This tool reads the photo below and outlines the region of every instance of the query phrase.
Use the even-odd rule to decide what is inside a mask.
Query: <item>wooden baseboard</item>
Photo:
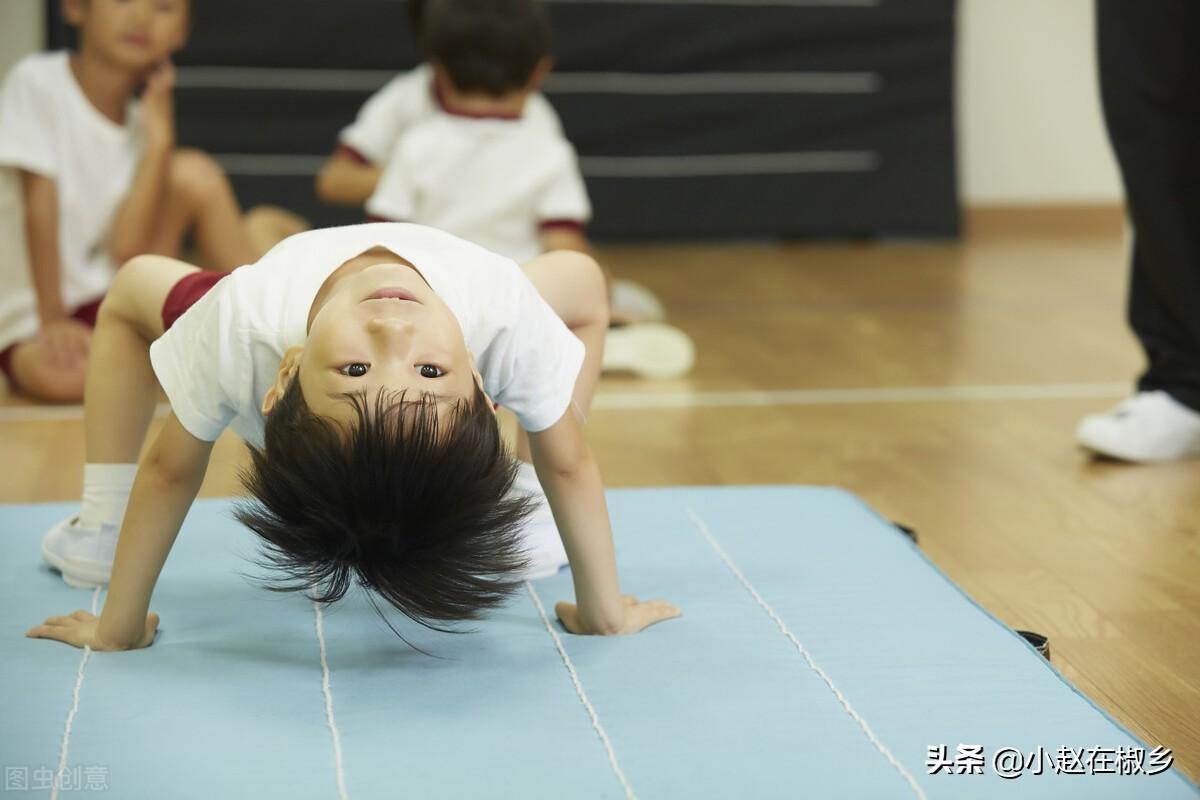
[[[1125,230],[1126,218],[1124,206],[1119,204],[1103,204],[1081,205],[1039,205],[971,206],[964,209],[964,234],[970,238],[1014,235],[1059,237],[1067,236],[1119,235]]]

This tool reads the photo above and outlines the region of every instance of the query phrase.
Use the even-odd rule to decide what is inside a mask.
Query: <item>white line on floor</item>
[[[327,650],[323,627],[323,614],[320,604],[313,600],[316,632],[319,644],[322,673],[322,686],[324,697],[327,722],[331,735],[334,749],[336,781],[340,800],[349,800],[345,784],[342,751],[340,736],[334,717],[329,665],[327,658]]]
[[[858,725],[875,748],[907,782],[918,799],[926,800],[925,794],[912,775],[895,757],[877,737],[864,718],[860,716],[822,668],[815,661],[774,610],[761,596],[721,547],[704,522],[692,509],[688,508],[686,513],[698,530],[708,542],[720,559],[798,651],[812,671],[824,682],[846,712]]]
[[[35,422],[58,421],[77,421],[83,419],[83,405],[53,405],[51,406],[18,406],[0,407],[0,422]],[[155,416],[164,418],[170,409],[169,404],[163,403],[156,407]]]
[[[682,408],[811,405],[839,405],[932,402],[1073,399],[1111,399],[1124,397],[1133,390],[1130,383],[1070,383],[1056,384],[911,387],[847,389],[815,389],[673,392],[599,392],[593,401],[592,409],[610,411]],[[83,408],[79,405],[62,406],[20,406],[0,407],[0,422],[29,422],[82,420]],[[156,409],[156,416],[163,417],[169,412],[169,404],[160,404]]]
[[[956,386],[832,389],[763,390],[696,392],[599,392],[592,403],[592,410],[644,410],[660,408],[739,407],[754,406],[874,404],[894,403],[1058,399],[1080,398],[1089,399],[1119,398],[1130,393],[1132,387],[1127,383],[1067,384]]]
[[[72,704],[66,720],[61,746],[59,763],[52,782],[51,800],[57,800],[63,783],[63,776],[68,763],[70,738],[73,725],[79,707],[81,687],[83,682],[86,668],[93,651],[91,647],[84,647],[84,652],[79,665],[76,679],[72,693]],[[98,599],[102,588],[98,586],[93,591],[90,610],[93,615],[98,614]]]
[[[20,422],[69,421],[83,419],[82,406],[78,405],[68,406],[22,406],[0,407],[0,422]]]
[[[597,712],[588,699],[574,666],[550,620],[539,596],[530,581],[525,581],[525,586],[533,601],[546,629],[551,636],[555,646],[567,670],[579,698],[587,711],[593,728],[599,737],[608,757],[609,764],[622,786],[627,800],[636,800],[636,796],[618,763],[611,743],[599,720]]]

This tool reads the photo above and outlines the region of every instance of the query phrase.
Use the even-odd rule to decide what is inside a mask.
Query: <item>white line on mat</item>
[[[72,704],[66,720],[60,752],[60,760],[52,783],[51,800],[57,800],[63,783],[63,775],[68,763],[70,738],[73,725],[79,706],[81,689],[87,665],[93,652],[91,647],[84,647],[84,652],[79,665],[76,679],[72,693]],[[93,591],[91,603],[91,613],[96,616],[98,608],[98,599],[102,588],[98,586]]]
[[[549,634],[566,668],[577,694],[588,714],[593,728],[599,737],[607,755],[611,767],[622,786],[627,800],[637,800],[633,790],[621,769],[610,741],[599,720],[598,715],[588,698],[574,666],[550,620],[538,595],[531,582],[525,580],[525,585]]]
[[[815,661],[774,610],[766,602],[721,547],[704,522],[692,509],[688,508],[687,513],[691,520],[729,570],[799,652],[810,668],[826,685],[850,717],[855,721],[878,752],[884,757],[909,785],[918,799],[926,800],[926,796],[911,773],[901,764],[879,739],[863,717],[854,709],[829,676]]]
[[[324,696],[327,724],[331,734],[334,750],[336,781],[340,800],[349,800],[345,785],[342,751],[340,736],[334,717],[329,665],[327,658],[327,650],[323,627],[323,613],[319,603],[313,601],[316,631],[320,650],[320,661],[322,669],[322,687]]]

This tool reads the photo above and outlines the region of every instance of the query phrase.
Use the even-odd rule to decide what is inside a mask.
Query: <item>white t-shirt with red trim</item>
[[[254,264],[238,268],[192,305],[150,349],[151,364],[179,422],[196,438],[213,442],[227,426],[249,443],[262,446],[265,419],[260,407],[288,347],[305,343],[310,306],[324,281],[338,266],[372,247],[382,246],[410,261],[457,318],[490,398],[513,411],[524,428],[533,433],[557,423],[570,405],[585,348],[542,298],[514,261],[444,232],[412,224],[376,223],[303,232],[284,240]]]
[[[126,110],[124,124],[117,124],[101,114],[86,98],[71,72],[68,53],[61,51],[27,56],[10,69],[0,90],[0,349],[36,334],[39,323],[24,230],[24,204],[19,169],[54,179],[58,202],[58,240],[62,301],[68,311],[101,297],[109,287],[116,269],[106,243],[115,214],[129,190],[144,148],[137,101],[132,99]]]
[[[590,217],[590,205],[574,150],[564,137],[531,117],[474,117],[443,111],[412,127],[398,140],[366,209],[373,217],[414,222],[442,229],[521,262],[541,253],[539,233],[544,225],[568,223],[583,226]]]
[[[359,112],[354,122],[339,133],[339,147],[365,163],[385,164],[392,153],[399,138],[411,127],[436,115],[442,107],[435,88],[431,65],[424,63],[394,78],[368,99]],[[543,95],[535,93],[528,99],[525,114],[530,120],[544,125],[561,136],[561,124],[553,108]]]

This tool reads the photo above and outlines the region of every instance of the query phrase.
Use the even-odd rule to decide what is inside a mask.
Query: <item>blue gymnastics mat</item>
[[[102,791],[122,800],[145,798],[643,798],[1196,798],[1200,792],[1062,679],[1032,648],[960,592],[896,529],[846,492],[821,487],[613,490],[610,497],[624,590],[676,602],[686,615],[636,636],[606,639],[569,636],[542,616],[572,592],[567,572],[529,585],[468,635],[440,634],[395,621],[400,632],[435,657],[416,654],[391,633],[361,595],[320,612],[302,596],[267,593],[250,581],[255,538],[232,520],[225,501],[202,501],[191,511],[151,605],[163,617],[159,639],[146,651],[90,654],[52,642],[23,639],[23,630],[46,617],[104,601],[102,593],[71,589],[40,564],[38,540],[45,527],[73,511],[66,505],[0,506],[0,705],[0,753],[9,797],[47,797],[56,773],[63,797]]]

